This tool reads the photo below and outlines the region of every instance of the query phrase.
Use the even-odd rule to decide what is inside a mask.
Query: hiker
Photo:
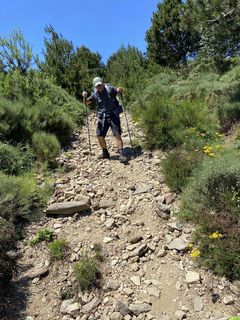
[[[97,137],[100,145],[102,149],[102,153],[99,158],[105,159],[109,159],[110,155],[107,148],[105,138],[109,128],[111,127],[112,132],[116,140],[116,144],[118,149],[120,162],[126,162],[127,160],[123,153],[123,144],[121,136],[122,131],[121,129],[120,118],[119,113],[122,112],[118,100],[116,99],[117,95],[123,93],[123,87],[116,88],[109,85],[104,84],[100,77],[93,78],[93,83],[95,90],[89,97],[87,91],[83,91],[82,95],[85,99],[87,105],[90,105],[91,103],[95,103],[97,107],[97,114],[98,120],[96,132]]]

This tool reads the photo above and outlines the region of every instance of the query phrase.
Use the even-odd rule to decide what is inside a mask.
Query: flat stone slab
[[[76,201],[57,203],[51,204],[46,210],[46,214],[49,215],[55,214],[58,215],[69,215],[81,212],[86,211],[90,209],[90,204],[89,206],[90,201],[88,197],[83,197],[80,201]]]
[[[192,271],[188,271],[186,275],[186,282],[187,284],[191,284],[200,282],[200,274],[198,272]]]
[[[168,246],[169,249],[172,250],[174,249],[179,251],[183,251],[187,249],[188,248],[188,244],[182,239],[180,238],[176,238],[175,240],[174,238]]]
[[[138,195],[140,194],[147,193],[151,190],[153,189],[153,185],[151,184],[149,184],[142,187],[139,187],[135,190],[134,195]]]
[[[102,300],[96,297],[94,297],[90,302],[86,304],[82,307],[81,312],[85,314],[88,313],[89,313],[100,304],[101,304],[101,302]]]
[[[133,314],[137,316],[141,314],[141,313],[145,313],[150,311],[151,310],[151,306],[149,304],[145,303],[140,303],[138,304],[132,304],[129,306],[130,310],[134,313]]]

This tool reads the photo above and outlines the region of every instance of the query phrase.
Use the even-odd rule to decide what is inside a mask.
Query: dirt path
[[[151,319],[155,320],[188,319],[197,320],[210,319],[220,320],[236,314],[237,297],[234,293],[235,287],[229,288],[229,283],[224,279],[216,278],[209,272],[198,268],[189,256],[187,246],[191,238],[192,226],[178,224],[173,213],[178,209],[177,198],[167,189],[160,171],[160,164],[164,155],[159,152],[139,152],[125,165],[120,163],[114,149],[112,135],[107,136],[111,160],[97,160],[99,149],[96,141],[94,119],[90,118],[90,124],[93,156],[89,156],[87,128],[84,127],[69,151],[60,156],[68,172],[56,175],[56,190],[51,202],[76,201],[87,195],[91,199],[92,213],[88,214],[54,218],[45,217],[40,223],[32,225],[28,230],[28,239],[32,238],[40,228],[51,228],[59,237],[68,240],[70,255],[62,262],[50,262],[50,255],[44,243],[31,247],[25,244],[20,244],[21,255],[19,261],[20,273],[18,279],[23,285],[25,282],[26,310],[20,311],[25,316],[8,317],[7,319],[47,320],[94,319],[109,320]],[[102,280],[102,287],[87,293],[78,292],[71,300],[61,300],[61,292],[75,283],[74,266],[79,259],[83,250],[91,250],[95,243],[101,243],[105,258],[101,264]],[[130,151],[128,135],[125,128],[123,136],[126,152]],[[133,139],[138,138],[137,130],[133,129]],[[129,127],[134,128],[132,120]],[[124,127],[124,117],[122,121]]]

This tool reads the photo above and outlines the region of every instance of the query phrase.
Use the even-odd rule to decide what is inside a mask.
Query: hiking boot
[[[109,159],[110,157],[110,155],[107,149],[103,149],[102,152],[102,154],[97,158],[100,159]]]
[[[128,161],[127,157],[122,154],[120,154],[119,157],[119,161],[122,163],[126,163]]]

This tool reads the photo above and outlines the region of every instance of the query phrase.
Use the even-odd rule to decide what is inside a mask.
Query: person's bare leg
[[[117,145],[118,150],[123,150],[123,144],[122,139],[120,135],[116,135],[115,137],[116,143],[116,147]]]
[[[106,145],[106,141],[104,137],[102,136],[98,136],[97,139],[98,137],[98,141],[102,149],[107,149]]]
[[[101,145],[102,151],[102,155],[98,157],[104,159],[109,159],[110,157],[109,153],[107,149],[106,142],[105,138],[103,136],[99,136],[97,137],[98,139],[100,147]]]
[[[118,146],[118,151],[120,154],[119,158],[120,162],[124,162],[123,163],[127,162],[127,156],[126,158],[123,154],[123,142],[121,136],[122,135],[116,135],[115,137],[117,148]]]

